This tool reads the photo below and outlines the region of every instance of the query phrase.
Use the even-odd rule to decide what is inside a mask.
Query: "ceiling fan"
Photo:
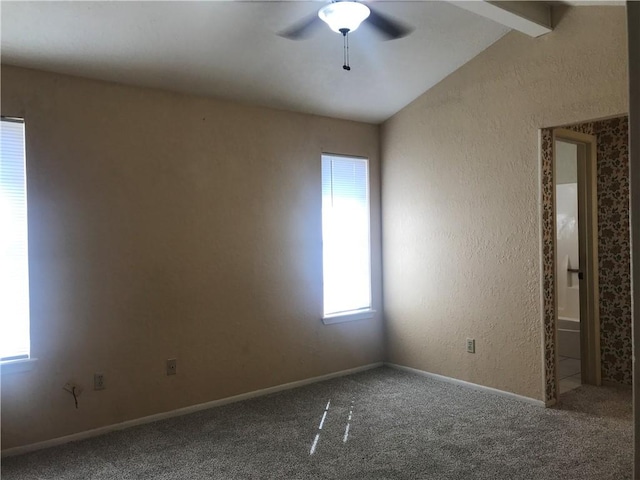
[[[300,21],[289,28],[279,33],[280,36],[293,40],[299,40],[308,37],[323,21],[335,32],[343,35],[344,43],[344,62],[343,69],[350,70],[348,58],[348,34],[354,31],[365,21],[389,40],[399,39],[411,33],[411,28],[355,0],[335,0],[319,9],[317,13]]]

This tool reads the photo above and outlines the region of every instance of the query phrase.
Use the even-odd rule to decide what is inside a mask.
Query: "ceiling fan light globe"
[[[319,18],[325,22],[331,29],[337,33],[343,33],[340,31],[345,29],[351,32],[355,31],[364,20],[369,16],[370,12],[369,8],[363,4],[353,1],[339,1],[327,5],[320,9],[318,13]]]

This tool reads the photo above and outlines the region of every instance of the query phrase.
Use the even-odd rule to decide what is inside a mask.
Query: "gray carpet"
[[[379,369],[134,428],[17,457],[2,459],[2,480],[79,479],[368,479],[461,479],[620,480],[632,478],[632,436],[631,391],[627,389],[581,387],[563,396],[562,408],[548,409],[387,368]]]

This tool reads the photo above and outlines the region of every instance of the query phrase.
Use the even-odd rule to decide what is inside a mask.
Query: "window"
[[[3,118],[0,124],[0,361],[27,359],[30,354],[29,309],[27,210],[25,159],[24,121],[17,119]]]
[[[322,155],[322,215],[324,323],[371,317],[371,284],[369,206],[368,159],[329,155]]]

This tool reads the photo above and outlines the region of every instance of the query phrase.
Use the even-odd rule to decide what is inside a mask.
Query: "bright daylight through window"
[[[347,315],[370,311],[371,307],[369,202],[368,159],[329,155],[322,155],[322,216],[324,303],[324,317]]]
[[[27,211],[25,157],[24,124],[21,120],[3,118],[0,125],[0,279],[0,361],[14,360],[28,358],[30,353],[29,318],[28,255],[27,236]]]

